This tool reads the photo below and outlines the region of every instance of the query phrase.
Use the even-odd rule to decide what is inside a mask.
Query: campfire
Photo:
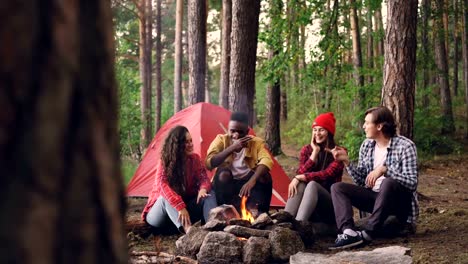
[[[257,215],[254,208],[247,208],[247,197],[241,197],[239,212],[233,205],[221,205],[211,210],[209,220],[202,226],[192,226],[188,233],[177,240],[176,245],[178,251],[181,255],[190,257],[201,263],[279,263],[287,262],[291,255],[303,250],[305,246],[302,237],[309,237],[313,239],[313,229],[309,228],[307,232],[300,231],[300,223],[294,220],[293,216],[284,211],[269,214],[263,213]]]
[[[253,223],[255,219],[254,218],[250,211],[246,208],[246,204],[247,198],[246,196],[243,196],[241,202],[241,207],[240,205],[241,213],[241,218],[250,222],[251,223]]]

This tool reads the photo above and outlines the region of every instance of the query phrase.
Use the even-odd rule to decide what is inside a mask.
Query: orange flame
[[[254,219],[251,213],[247,210],[246,205],[247,197],[245,196],[243,196],[241,202],[241,208],[242,219],[247,220],[252,223],[254,220]]]

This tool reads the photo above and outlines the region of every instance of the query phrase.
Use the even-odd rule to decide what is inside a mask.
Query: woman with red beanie
[[[300,153],[300,160],[299,167],[296,172],[297,174],[289,185],[288,192],[288,199],[285,210],[294,216],[296,220],[301,221],[323,222],[329,224],[335,224],[335,217],[330,192],[331,185],[341,181],[344,167],[343,162],[335,160],[330,152],[335,146],[334,136],[335,132],[335,118],[333,112],[327,112],[317,116],[312,125],[312,135],[310,144],[303,146]]]

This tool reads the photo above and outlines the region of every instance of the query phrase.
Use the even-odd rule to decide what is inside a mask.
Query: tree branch
[[[120,1],[115,1],[116,5],[126,10],[131,13],[137,17],[139,17],[138,12],[136,12],[132,9],[126,6]],[[139,8],[137,4],[136,3],[135,5],[138,10]],[[134,2],[135,2],[135,0],[131,0]]]

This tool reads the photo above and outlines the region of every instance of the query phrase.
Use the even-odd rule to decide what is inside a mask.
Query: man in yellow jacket
[[[218,168],[214,177],[214,188],[218,204],[232,204],[239,210],[240,198],[244,196],[248,197],[247,204],[247,209],[253,211],[258,210],[258,213],[268,212],[272,193],[272,178],[269,172],[273,165],[273,162],[269,153],[265,147],[264,141],[258,137],[248,135],[248,118],[247,114],[240,112],[232,113],[228,127],[228,134],[218,135],[210,145],[207,153],[206,164],[206,168],[211,169]]]

